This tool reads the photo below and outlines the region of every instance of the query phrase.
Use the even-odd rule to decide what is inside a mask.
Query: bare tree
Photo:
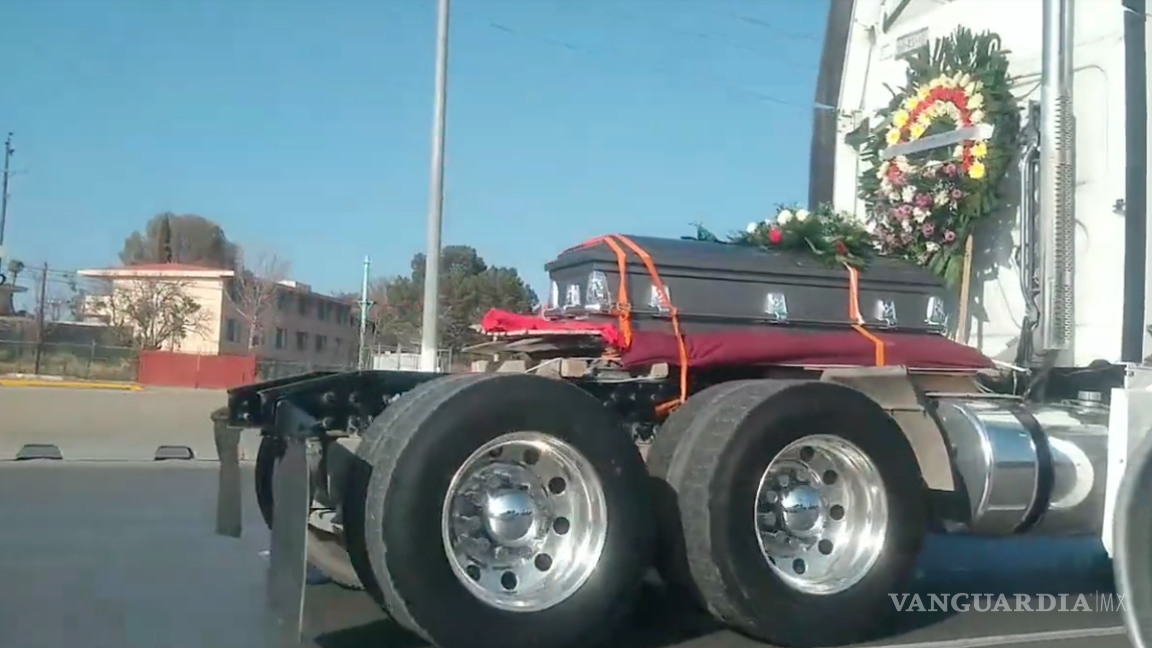
[[[287,280],[290,269],[290,264],[273,253],[261,252],[240,260],[238,267],[227,291],[228,298],[247,326],[248,334],[247,349],[254,349],[259,335],[265,328],[271,326],[280,282]]]
[[[108,296],[102,296],[95,300],[94,308],[122,333],[123,341],[142,350],[156,350],[164,347],[177,348],[189,335],[205,333],[208,317],[200,303],[188,295],[188,286],[185,282],[162,279],[135,279],[118,283]]]

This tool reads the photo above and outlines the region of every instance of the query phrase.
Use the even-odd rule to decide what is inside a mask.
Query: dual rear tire
[[[828,383],[773,381],[728,382],[695,395],[666,421],[649,452],[647,469],[621,419],[584,391],[562,381],[521,374],[468,374],[433,380],[402,396],[379,416],[357,451],[361,461],[348,479],[343,509],[346,557],[356,579],[397,623],[439,648],[588,648],[609,639],[623,625],[653,562],[666,582],[733,629],[775,645],[801,647],[849,644],[868,639],[888,629],[894,613],[888,593],[898,592],[916,558],[926,525],[925,493],[912,449],[894,421],[873,401],[854,390]]]
[[[585,648],[608,640],[624,622],[652,560],[655,531],[648,476],[641,458],[621,420],[581,389],[561,381],[520,374],[469,374],[438,379],[405,394],[374,422],[380,433],[359,449],[365,471],[354,478],[348,497],[362,501],[361,513],[345,514],[349,551],[365,585],[394,621],[440,648]]]
[[[774,645],[799,647],[842,645],[873,639],[891,630],[896,615],[889,594],[899,592],[913,568],[926,528],[925,492],[915,455],[898,425],[871,399],[854,390],[828,382],[761,380],[725,383],[695,395],[665,422],[649,453],[649,469],[658,484],[657,505],[662,543],[657,562],[662,577],[732,629]]]

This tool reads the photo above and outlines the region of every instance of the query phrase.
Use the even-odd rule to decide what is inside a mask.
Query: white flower
[[[791,211],[785,209],[778,213],[776,217],[775,222],[779,225],[784,225],[791,221],[794,215]]]
[[[940,248],[939,244],[935,242],[930,241],[926,243],[926,247],[927,251],[932,253],[937,252]]]
[[[802,209],[795,211],[795,216],[796,220],[800,222],[804,222],[809,217],[810,213],[807,210]]]
[[[905,186],[902,191],[901,197],[904,203],[911,203],[915,196],[915,191],[913,187],[909,186]]]
[[[982,107],[984,103],[984,99],[983,94],[975,93],[971,94],[968,100],[968,108],[973,110],[978,109]]]
[[[981,110],[974,110],[970,115],[970,120],[973,124],[980,123],[984,121],[985,113]]]
[[[936,206],[941,206],[946,205],[950,202],[949,194],[944,191],[940,191],[935,194],[934,198],[934,202]]]
[[[760,224],[756,222],[750,222],[746,229],[747,233],[752,234],[756,232]]]
[[[923,223],[929,214],[927,210],[917,207],[912,210],[913,219],[918,223]]]

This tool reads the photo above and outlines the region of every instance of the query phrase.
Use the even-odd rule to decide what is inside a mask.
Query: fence
[[[103,345],[94,342],[89,344],[44,342],[40,347],[40,362],[37,368],[36,357],[38,344],[33,341],[0,341],[0,374],[39,374],[92,380],[137,381],[137,351],[131,348]]]
[[[182,387],[209,389],[226,389],[253,382],[256,377],[256,362],[253,355],[206,355],[159,351],[145,351],[140,354],[138,380],[142,384],[157,386]]]

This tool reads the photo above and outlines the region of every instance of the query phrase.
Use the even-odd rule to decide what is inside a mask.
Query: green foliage
[[[821,205],[810,211],[794,206],[780,206],[775,217],[770,221],[751,223],[745,231],[731,233],[725,241],[699,224],[695,224],[696,231],[695,240],[757,247],[768,250],[805,252],[830,265],[848,265],[859,268],[864,267],[874,253],[874,240],[862,225],[846,214],[837,212],[827,205]]]
[[[217,268],[234,269],[241,252],[237,245],[229,241],[223,230],[217,223],[201,216],[190,214],[178,215],[168,212],[156,215],[148,221],[142,231],[137,231],[128,236],[119,255],[120,261],[127,266],[164,263],[169,262]]]
[[[447,246],[441,252],[439,320],[441,347],[458,349],[483,340],[472,328],[490,308],[496,308],[516,312],[531,312],[537,305],[536,295],[513,268],[488,266],[475,249],[467,246]],[[375,280],[370,287],[370,319],[375,327],[377,340],[382,344],[415,345],[420,340],[425,264],[425,254],[419,253],[412,258],[410,275]]]

